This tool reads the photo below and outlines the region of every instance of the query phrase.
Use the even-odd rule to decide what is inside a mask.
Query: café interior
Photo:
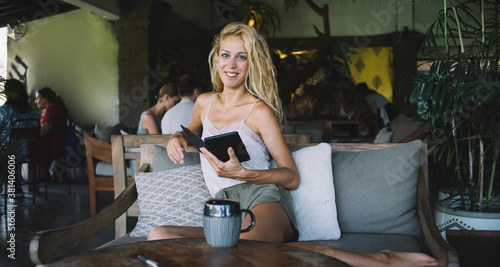
[[[141,112],[156,104],[155,96],[163,83],[176,81],[184,73],[193,73],[198,79],[203,91],[211,91],[211,86],[207,58],[214,35],[225,25],[233,21],[240,21],[255,27],[264,35],[274,56],[280,97],[286,112],[286,125],[282,127],[284,133],[292,135],[307,134],[307,143],[372,143],[381,136],[382,125],[373,130],[361,127],[359,122],[339,120],[336,108],[340,104],[342,91],[363,83],[385,97],[398,113],[392,120],[401,120],[399,132],[393,131],[392,142],[397,143],[418,139],[425,127],[422,122],[410,120],[416,111],[405,101],[411,90],[409,76],[428,71],[419,52],[426,30],[442,9],[442,1],[383,0],[379,1],[307,0],[284,1],[174,0],[148,0],[144,1],[122,0],[56,0],[50,1],[22,0],[16,1],[0,1],[0,27],[3,27],[6,43],[1,77],[24,81],[33,105],[36,90],[47,86],[58,93],[64,101],[80,142],[73,161],[61,168],[63,179],[40,184],[40,193],[31,194],[27,184],[24,197],[17,199],[16,220],[16,260],[12,261],[5,254],[9,241],[8,221],[3,202],[0,231],[1,266],[33,266],[29,256],[29,243],[36,232],[65,226],[80,222],[90,217],[88,166],[84,133],[109,142],[111,135],[122,134],[135,135]],[[55,260],[93,249],[113,239],[115,235],[114,225],[110,225],[95,236],[61,247]],[[114,198],[113,191],[101,191],[97,193],[97,212],[106,207]],[[131,230],[137,218],[128,218]],[[42,194],[46,187],[49,196]]]

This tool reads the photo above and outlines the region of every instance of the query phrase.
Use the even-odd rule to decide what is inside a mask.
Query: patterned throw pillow
[[[200,165],[190,165],[169,170],[150,173],[137,173],[135,179],[137,187],[139,212],[138,221],[137,225],[131,233],[131,237],[147,237],[149,233],[154,227],[162,225],[187,226],[192,226],[203,227],[203,210],[204,204],[211,196],[205,184]]]

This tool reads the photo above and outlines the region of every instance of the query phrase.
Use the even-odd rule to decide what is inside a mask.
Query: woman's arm
[[[172,162],[177,163],[184,164],[184,152],[189,152],[188,145],[188,140],[183,132],[178,132],[171,136],[167,146],[167,153]],[[194,107],[193,112],[192,119],[187,127],[193,132],[199,136],[201,136],[203,127],[201,119],[202,115],[210,103],[213,93],[205,93],[198,97]]]
[[[277,169],[261,170],[251,170],[244,168],[238,160],[234,152],[231,148],[227,149],[231,160],[223,163],[207,150],[202,148],[203,153],[214,169],[218,176],[223,177],[232,178],[238,180],[246,181],[257,184],[268,184],[273,183],[281,186],[286,189],[296,189],[300,182],[298,171],[290,151],[285,141],[279,124],[272,110],[261,101],[255,107],[251,115],[246,122],[253,131],[260,135],[272,157],[277,162]]]
[[[41,125],[40,131],[40,135],[47,135],[49,132],[50,126],[50,122],[54,120],[54,113],[53,105],[48,105],[45,109],[42,116],[40,120],[40,127]]]

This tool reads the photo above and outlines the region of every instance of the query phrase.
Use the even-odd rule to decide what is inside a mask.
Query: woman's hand
[[[172,162],[176,164],[178,163],[183,164],[184,162],[184,152],[189,152],[188,145],[186,141],[182,132],[179,132],[172,135],[167,145],[167,153]]]
[[[245,170],[238,159],[233,149],[234,148],[229,147],[227,151],[230,158],[228,161],[224,162],[221,161],[204,147],[200,149],[203,154],[207,160],[211,165],[218,177],[232,178],[238,180],[244,180],[245,175],[244,174]]]

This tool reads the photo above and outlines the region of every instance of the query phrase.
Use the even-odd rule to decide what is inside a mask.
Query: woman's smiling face
[[[217,59],[218,67],[218,71],[225,88],[231,88],[236,89],[244,86],[245,81],[248,69],[248,55],[241,38],[233,35],[234,36],[228,36],[222,40],[220,48]]]

